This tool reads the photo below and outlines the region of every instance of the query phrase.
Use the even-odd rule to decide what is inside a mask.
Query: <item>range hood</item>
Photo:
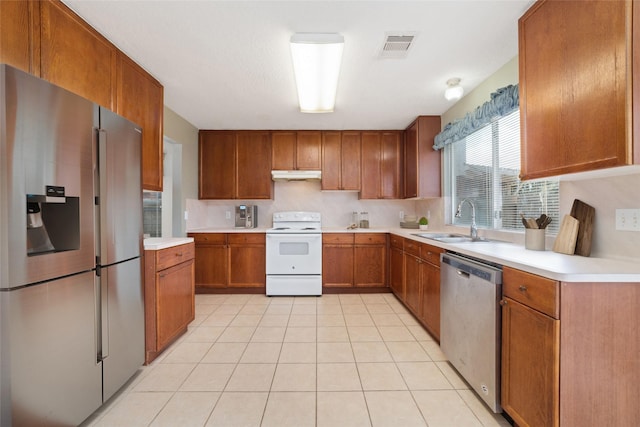
[[[316,181],[321,179],[321,170],[273,170],[271,172],[273,181]]]

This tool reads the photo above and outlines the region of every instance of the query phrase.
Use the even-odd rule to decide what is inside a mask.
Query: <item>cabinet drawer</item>
[[[420,257],[420,248],[421,244],[417,242],[410,239],[405,239],[404,245],[404,249],[405,253],[408,253],[417,257]]]
[[[404,238],[403,238],[394,234],[390,235],[390,246],[396,248],[403,249],[404,243]]]
[[[503,295],[517,301],[554,318],[559,319],[559,282],[546,278],[525,272],[505,267],[503,269]]]
[[[196,244],[203,244],[222,245],[226,244],[227,240],[227,235],[224,233],[189,233],[188,236],[193,237]]]
[[[382,233],[354,233],[354,240],[355,244],[365,245],[368,244],[375,245],[386,244],[386,234]]]
[[[156,270],[159,271],[181,263],[194,258],[194,244],[190,243],[175,246],[155,251],[156,261]]]
[[[440,264],[440,255],[443,251],[442,249],[431,245],[421,244],[421,258],[426,261],[437,266],[441,265]]]
[[[228,240],[229,244],[265,244],[265,233],[228,233]]]
[[[354,244],[354,233],[323,233],[322,238],[323,244]]]

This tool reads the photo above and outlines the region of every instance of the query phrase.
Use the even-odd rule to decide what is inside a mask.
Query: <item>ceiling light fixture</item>
[[[464,90],[462,86],[460,86],[461,79],[456,77],[457,78],[451,78],[446,82],[448,87],[445,91],[444,96],[448,101],[457,100],[461,99],[464,93]]]
[[[334,111],[338,80],[344,43],[344,37],[336,33],[296,33],[291,36],[290,43],[299,102],[301,112],[308,113],[325,113]]]

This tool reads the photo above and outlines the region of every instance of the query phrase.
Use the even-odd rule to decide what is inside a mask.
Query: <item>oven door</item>
[[[266,236],[266,275],[320,275],[322,271],[322,237],[321,233],[278,234],[268,234]]]

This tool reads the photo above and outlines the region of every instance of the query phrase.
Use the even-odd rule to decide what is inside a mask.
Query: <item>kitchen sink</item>
[[[489,239],[481,238],[473,239],[469,236],[460,234],[450,233],[414,233],[413,235],[427,239],[434,240],[445,243],[457,243],[480,242],[489,242]]]

